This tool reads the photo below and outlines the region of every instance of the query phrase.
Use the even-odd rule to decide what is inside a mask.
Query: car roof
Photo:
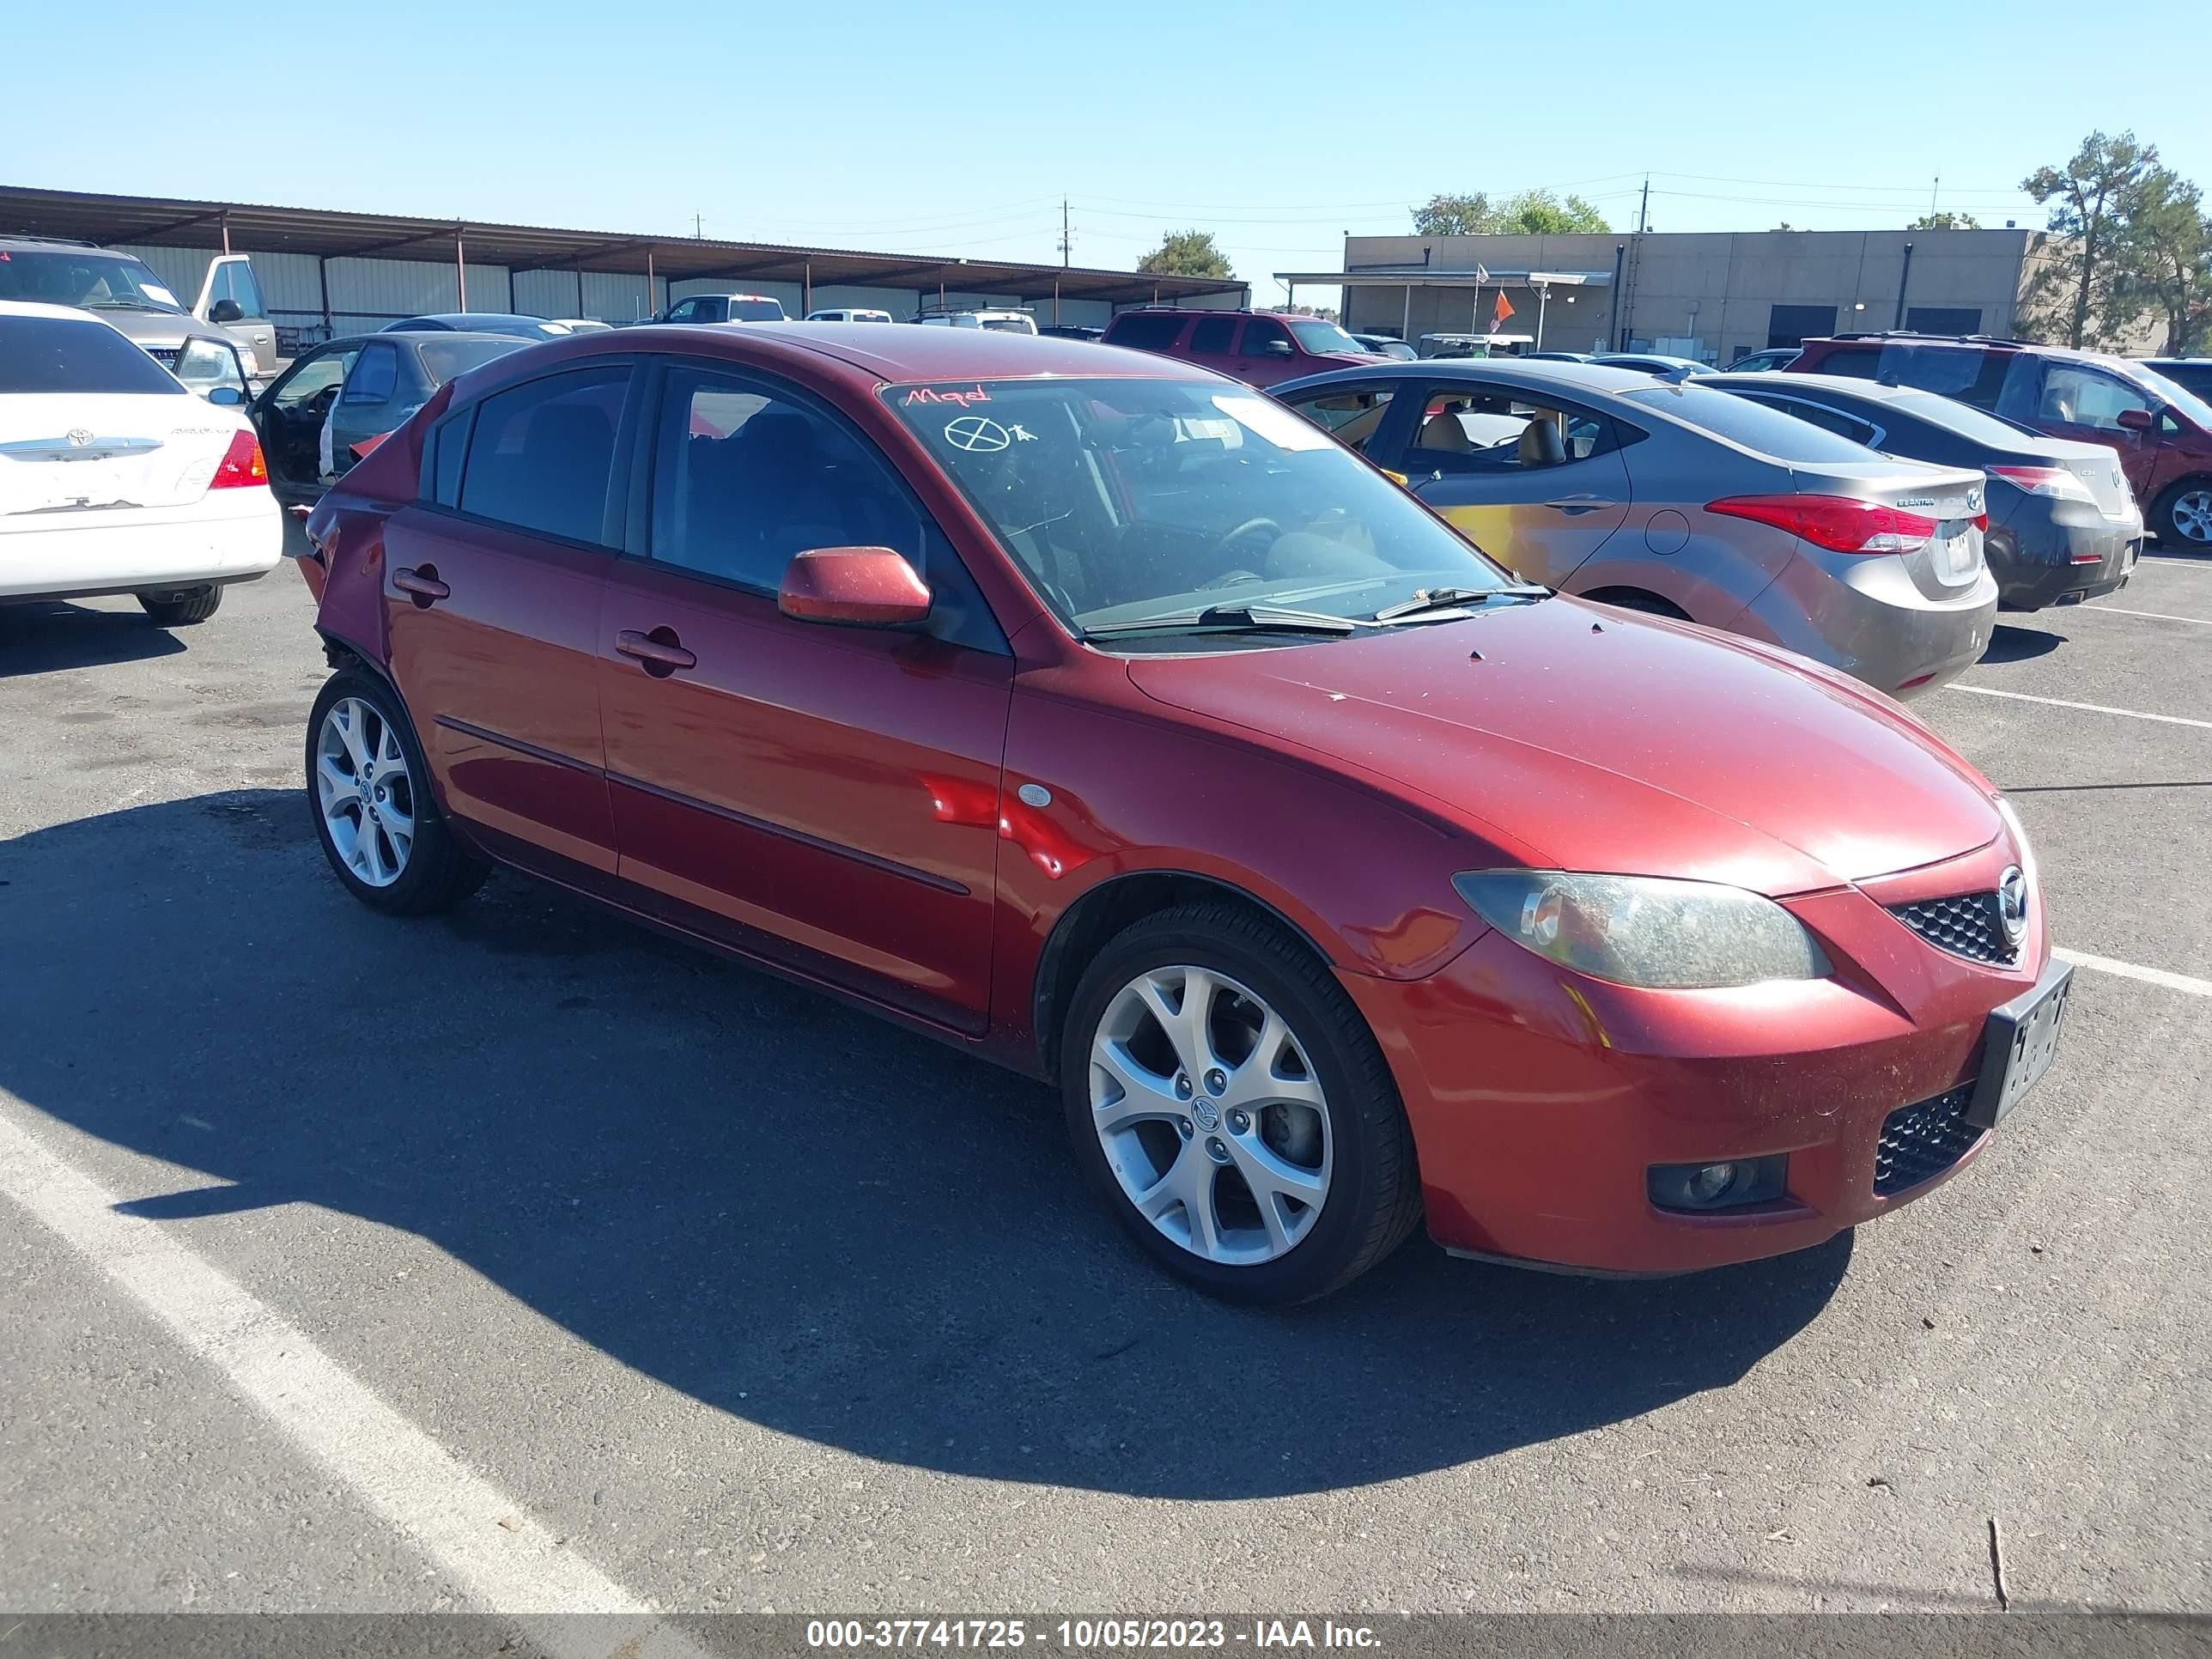
[[[837,324],[788,322],[746,325],[741,331],[652,326],[571,337],[596,343],[608,349],[659,349],[738,356],[732,349],[744,343],[769,343],[783,354],[834,361],[889,383],[1054,377],[1180,380],[1220,378],[1185,362],[1153,354],[1051,336],[905,325],[858,331]]]
[[[511,322],[541,325],[550,319],[521,313],[416,313],[397,322],[428,322],[439,324],[457,331],[470,331],[471,322],[480,323],[488,321]],[[387,325],[382,332],[409,332],[396,324]],[[473,331],[488,331],[479,329]]]
[[[1270,388],[1279,392],[1292,386],[1379,379],[1419,378],[1440,381],[1488,382],[1523,389],[1570,388],[1595,392],[1626,392],[1662,384],[1647,371],[1572,362],[1490,357],[1390,361],[1325,372]]]
[[[1727,389],[1754,389],[1784,394],[1794,387],[1827,391],[1873,402],[1902,401],[1911,394],[1940,398],[1942,394],[1916,387],[1887,385],[1857,377],[1805,373],[1729,374],[1724,372],[1698,376],[1699,383]]]

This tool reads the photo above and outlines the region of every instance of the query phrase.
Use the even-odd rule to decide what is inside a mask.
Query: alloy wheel
[[[1310,1232],[1327,1201],[1334,1160],[1326,1095],[1304,1048],[1282,1017],[1248,988],[1202,967],[1178,965],[1152,969],[1130,980],[1111,1000],[1094,1033],[1090,1058],[1090,1098],[1094,1124],[1109,1169],[1131,1204],[1164,1236],[1206,1261],[1243,1267],[1285,1255]]]
[[[324,718],[317,737],[315,776],[319,807],[326,835],[349,872],[369,887],[384,888],[398,880],[407,866],[416,836],[416,789],[398,733],[374,704],[349,696],[333,703]]]
[[[2184,492],[2172,501],[2169,515],[2176,530],[2188,542],[2200,545],[2212,544],[2212,489],[2198,488]]]

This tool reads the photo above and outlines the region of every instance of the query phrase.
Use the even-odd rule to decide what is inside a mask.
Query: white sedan
[[[0,301],[0,604],[133,593],[159,627],[202,622],[216,612],[224,586],[264,576],[282,557],[282,521],[258,440],[242,407],[204,401],[118,331],[82,310]]]

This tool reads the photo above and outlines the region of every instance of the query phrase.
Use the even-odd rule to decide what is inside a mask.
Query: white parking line
[[[2075,965],[2207,998],[2212,998],[2212,981],[2206,980],[2054,946],[2052,954]]]
[[[2209,730],[2212,730],[2212,720],[2149,713],[2035,696],[1954,682],[1947,690],[2073,709]]]
[[[649,1618],[654,1610],[562,1546],[494,1485],[470,1473],[452,1454],[357,1380],[281,1315],[167,1234],[161,1223],[118,1214],[115,1196],[43,1146],[21,1126],[0,1113],[0,1192],[60,1237],[401,1532],[488,1613],[568,1615],[529,1632],[534,1642],[570,1659],[605,1659],[607,1626],[580,1615],[615,1613]],[[637,1651],[698,1658],[702,1650],[657,1623],[637,1630]]]
[[[2079,607],[2081,611],[2091,614],[2116,614],[2130,617],[2192,623],[2197,625],[2212,626],[2212,619],[2181,617],[2163,613],[2153,613],[2094,603]]]

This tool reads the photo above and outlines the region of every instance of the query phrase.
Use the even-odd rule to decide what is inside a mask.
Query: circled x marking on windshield
[[[1011,437],[1006,428],[988,417],[969,416],[949,422],[944,430],[945,441],[963,452],[988,453],[1006,449],[1011,442]]]

